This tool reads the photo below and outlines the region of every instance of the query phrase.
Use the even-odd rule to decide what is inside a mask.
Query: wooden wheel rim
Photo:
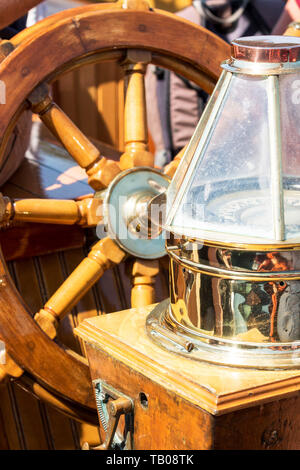
[[[183,73],[182,69],[176,70],[176,64],[179,60],[204,76],[203,90],[210,92],[220,73],[220,57],[225,58],[230,52],[229,45],[213,34],[199,26],[160,11],[108,10],[101,9],[84,13],[76,14],[77,9],[70,11],[68,17],[44,29],[41,21],[38,35],[30,36],[30,29],[21,43],[0,65],[0,78],[6,85],[6,105],[0,105],[0,139],[2,139],[10,122],[25,99],[34,88],[51,74],[79,57],[86,56],[102,51],[131,48],[143,48],[157,53],[158,63],[163,66],[163,61],[158,59],[159,55],[169,57],[169,62],[174,64],[174,71]],[[185,42],[177,40],[179,36],[185,38]],[[168,50],[167,45],[172,44],[173,50]],[[64,50],[60,48],[62,40],[64,44]],[[99,35],[99,24],[101,24],[101,30]],[[36,53],[43,50],[42,54]]]
[[[225,59],[230,52],[229,45],[205,29],[167,13],[158,11],[119,10],[115,5],[96,8],[76,9],[56,15],[58,21],[46,19],[33,32],[27,31],[18,47],[0,64],[0,78],[6,85],[6,105],[0,105],[0,140],[5,141],[14,121],[30,92],[39,84],[55,73],[59,73],[68,63],[72,68],[80,58],[87,58],[93,54],[119,49],[146,49],[153,52],[153,62],[168,67],[190,79],[198,76],[203,89],[210,92],[219,75],[221,58]],[[25,369],[49,389],[84,407],[95,408],[89,377],[89,371],[87,365],[65,351],[45,334],[34,321],[11,280],[2,256],[0,264],[0,275],[2,279],[0,301],[0,335],[5,342],[9,354]],[[18,35],[11,41],[18,45]],[[180,37],[185,38],[185,42],[177,40]],[[64,48],[59,47],[63,40]]]

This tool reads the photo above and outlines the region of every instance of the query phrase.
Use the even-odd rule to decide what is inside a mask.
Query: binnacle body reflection
[[[166,246],[170,257],[170,292],[171,304],[168,314],[170,323],[177,324],[193,333],[202,333],[206,336],[234,340],[238,342],[273,343],[286,343],[300,340],[300,252],[293,249],[282,251],[249,251],[245,249],[226,248],[184,239],[176,239],[172,234]]]
[[[300,116],[299,84],[300,68],[300,40],[289,37],[262,36],[241,38],[233,41],[231,58],[222,64],[223,71],[168,189],[166,195],[166,216],[163,228],[172,234],[167,241],[167,249],[170,259],[170,302],[148,316],[147,331],[156,342],[168,349],[194,359],[228,365],[271,369],[299,367],[300,361],[300,167],[299,163],[300,135],[298,123]]]

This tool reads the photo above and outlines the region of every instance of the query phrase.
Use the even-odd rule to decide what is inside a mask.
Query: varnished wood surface
[[[300,450],[300,436],[298,423],[300,411],[300,403],[299,394],[294,394],[284,397],[274,398],[269,402],[265,402],[241,409],[231,410],[227,413],[219,415],[215,415],[204,410],[201,405],[196,405],[179,395],[176,390],[169,390],[163,385],[149,378],[148,370],[141,372],[119,360],[113,355],[87,344],[87,353],[90,361],[92,378],[96,379],[100,378],[133,399],[134,403],[134,449],[139,450],[266,450]],[[145,406],[145,395],[147,399],[147,406]],[[143,393],[143,401],[140,400]]]
[[[85,236],[83,230],[79,227],[58,226],[43,224],[30,224],[21,224],[12,228],[0,231],[0,242],[5,260],[10,261],[18,259],[44,255],[64,250],[83,247],[85,240]]]
[[[117,149],[123,150],[124,146],[124,140],[123,136],[124,132],[124,91],[123,74],[120,66],[116,63],[111,61],[97,64],[89,64],[84,66],[77,70],[71,71],[61,76],[52,86],[55,100],[65,112],[87,136],[98,139]],[[101,153],[107,157],[111,158],[111,154],[104,149]],[[89,119],[85,118],[89,115]]]
[[[174,17],[164,12],[150,12],[123,10],[117,11],[99,10],[67,18],[53,25],[42,32],[30,42],[25,41],[0,64],[0,78],[7,83],[7,103],[5,114],[2,106],[0,110],[0,134],[3,135],[9,122],[29,92],[53,70],[57,70],[65,63],[71,61],[76,57],[98,50],[120,47],[135,47],[140,44],[149,49],[168,56],[171,50],[174,57],[204,73],[211,78],[213,84],[220,73],[220,62],[229,55],[229,46],[210,32],[188,22]],[[43,56],[36,54],[36,50],[43,50]],[[61,41],[63,41],[64,47],[59,55]],[[185,41],[178,41],[178,36],[185,37]],[[20,74],[14,74],[14,70],[20,70]],[[189,44],[188,50],[184,44]],[[98,28],[101,20],[101,29]],[[201,56],[201,65],[198,63]],[[205,90],[207,85],[203,83]]]
[[[0,391],[1,401],[5,423],[5,430],[10,449],[21,449],[70,449],[79,448],[87,440],[92,447],[99,444],[97,429],[87,424],[83,425],[74,422],[59,413],[51,404],[38,401],[21,390],[15,384],[11,384],[6,388],[2,388],[3,392]],[[9,263],[10,272],[17,287],[32,312],[36,311],[42,306],[44,301],[56,290],[63,281],[64,277],[76,267],[85,255],[85,251],[76,249],[63,252],[20,261]],[[80,354],[84,353],[85,349],[84,344],[73,336],[73,328],[90,315],[95,315],[122,309],[130,304],[130,280],[125,274],[123,264],[113,270],[107,271],[94,288],[88,292],[72,312],[62,320],[58,333],[59,340],[68,347]],[[164,284],[161,278],[157,280],[156,292],[159,298],[167,296],[167,283]]]
[[[88,194],[91,190],[87,183],[87,177],[64,149],[54,141],[48,138],[39,141],[38,147],[34,150],[30,148],[27,152],[26,157],[20,167],[10,180],[1,189],[2,193],[14,199],[35,197],[52,199],[61,198],[74,198]],[[9,261],[14,259],[41,255],[66,249],[78,248],[84,245],[85,236],[83,230],[79,227],[52,226],[47,224],[18,224],[0,232],[0,241],[5,259]],[[44,132],[42,125],[36,121],[34,124],[36,132],[40,134]]]
[[[173,391],[168,390],[162,385],[152,381],[148,376],[147,370],[140,372],[136,370],[133,363],[129,366],[111,354],[103,350],[98,350],[87,343],[87,354],[89,358],[92,379],[101,379],[129,397],[134,401],[134,450],[170,450],[199,449],[210,450],[213,446],[213,438],[212,434],[213,424],[213,417],[208,412],[198,413],[188,400],[184,400]],[[147,397],[148,407],[143,406],[140,397],[141,392]]]
[[[34,312],[42,306],[47,296],[57,289],[64,279],[64,269],[69,269],[69,262],[79,263],[85,255],[82,248],[85,236],[79,227],[63,227],[28,224],[25,228],[20,226],[0,232],[1,244],[7,260],[12,260],[9,264],[10,273],[27,306]],[[87,439],[95,445],[99,444],[98,428],[87,424],[81,424],[65,417],[54,407],[61,402],[42,389],[38,384],[34,385],[33,393],[39,392],[39,398],[31,397],[16,384],[2,385],[1,392],[1,412],[4,422],[2,430],[6,440],[6,447],[12,449],[79,449]],[[13,197],[66,197],[86,194],[90,189],[71,158],[61,147],[54,142],[44,140],[40,142],[38,151],[34,155],[30,153],[17,173],[1,190]],[[91,296],[86,295],[76,310],[65,318],[59,330],[59,339],[69,347],[81,354],[84,348],[80,348],[78,339],[74,341],[72,330],[79,317],[99,313],[95,303],[91,302]],[[74,416],[79,412],[74,407]],[[20,260],[25,256],[30,258]],[[87,387],[89,378],[87,374]],[[3,442],[1,449],[5,448]]]
[[[45,333],[53,340],[56,336],[59,322],[80,300],[94,285],[98,281],[105,271],[124,260],[126,253],[112,240],[106,237],[94,244],[88,256],[83,259],[70,275],[45,304],[43,308],[33,317]]]
[[[34,86],[50,74],[52,80],[56,72],[62,70],[66,71],[66,65],[77,66],[77,59],[81,60],[93,51],[114,49],[118,47],[125,48],[148,47],[156,53],[153,62],[158,64],[171,52],[172,58],[168,62],[171,68],[186,72],[188,77],[195,76],[207,91],[211,91],[220,71],[218,63],[205,55],[215,50],[215,44],[220,46],[220,60],[226,57],[228,46],[205,31],[196,31],[201,37],[201,47],[186,49],[174,41],[178,34],[178,20],[162,12],[154,16],[148,11],[127,11],[124,17],[124,10],[118,11],[118,17],[111,11],[103,18],[103,28],[99,29],[99,18],[102,14],[99,8],[92,13],[88,11],[82,15],[79,11],[70,14],[66,13],[57,22],[50,20],[51,25],[46,22],[39,36],[24,41],[0,66],[0,77],[9,82],[8,96],[13,90],[14,100],[7,104],[6,111],[0,118],[0,129],[3,123],[2,137],[12,121],[8,123],[23,106],[22,102]],[[45,279],[39,296],[42,263],[46,272],[56,255],[48,262],[44,263],[44,257],[40,257],[36,260],[26,260],[26,267],[31,261],[33,270],[38,269],[39,274],[37,279],[29,277],[30,282],[25,280],[25,289],[22,293],[28,304],[26,307],[11,285],[5,292],[1,313],[7,317],[1,322],[1,331],[8,347],[8,351],[15,357],[21,353],[21,364],[49,387],[84,406],[93,406],[87,383],[87,369],[85,363],[59,349],[57,345],[49,344],[48,348],[43,334],[36,348],[33,341],[39,334],[36,326],[32,321],[21,329],[20,325],[28,321],[29,305],[35,305],[31,311],[36,311],[41,300],[45,302],[45,285],[52,282]],[[14,182],[10,182],[7,187],[15,197],[29,196],[42,191],[44,195],[56,198],[73,198],[72,192],[75,187],[82,184],[79,191],[74,192],[76,196],[85,194],[86,184],[82,175],[74,177],[73,169],[68,168],[62,176],[56,168],[47,168],[46,174],[50,181],[42,182],[39,174],[40,168],[33,158],[28,164],[37,170],[36,177],[26,186],[23,181],[23,175],[20,171],[15,176]],[[66,328],[60,335],[72,343],[72,349],[84,351],[84,345],[65,333],[68,328],[70,333],[74,324],[74,314],[70,317],[66,317],[63,322]],[[122,265],[118,274],[114,276],[122,303],[122,308],[126,307],[128,292],[122,285],[120,273]],[[24,279],[24,267],[20,261],[14,267],[12,273],[17,280]],[[115,300],[104,285],[104,296],[111,309],[115,310]],[[63,255],[59,252],[58,257],[68,258],[74,269],[74,252],[67,250]],[[183,22],[180,27],[184,36],[190,29],[191,39],[194,26]],[[19,312],[14,321],[7,323],[10,307]],[[133,1],[127,1],[128,8],[139,6]],[[37,61],[37,51],[43,50],[42,59]],[[66,264],[63,270],[64,278],[67,273]],[[83,313],[82,317],[90,315],[90,311]],[[66,391],[69,387],[73,388],[70,394]],[[156,285],[163,289],[158,279]],[[67,374],[67,368],[71,368],[71,373]],[[64,382],[64,374],[69,378]],[[112,33],[120,36],[118,40]],[[31,288],[35,282],[36,289]],[[162,31],[161,37],[156,35]],[[210,45],[211,38],[214,44]],[[181,61],[185,64],[184,70]],[[20,75],[14,71],[20,71]],[[69,324],[65,320],[71,320]],[[166,32],[165,27],[170,29]]]
[[[261,403],[290,394],[297,394],[300,388],[300,370],[281,370],[271,371],[225,367],[188,359],[167,351],[156,345],[148,336],[145,330],[145,319],[153,307],[149,306],[116,313],[107,317],[90,318],[85,321],[74,331],[87,342],[101,348],[108,354],[139,372],[142,373],[169,390],[175,392],[183,398],[199,406],[208,412],[219,415],[237,409],[253,406],[257,403]]]
[[[32,111],[38,115],[42,121],[51,132],[63,145],[68,152],[74,159],[86,172],[88,176],[88,183],[96,190],[104,189],[120,171],[118,164],[114,161],[107,160],[104,156],[101,156],[99,149],[85,135],[52,99],[48,86],[42,84],[35,89],[28,97]]]
[[[127,50],[127,55],[123,62],[123,66],[125,73],[125,95],[124,118],[124,135],[125,151],[120,160],[120,165],[123,170],[137,166],[154,166],[154,155],[149,152],[146,106],[145,83],[145,76],[147,64],[151,63],[151,53],[147,51],[135,50]]]
[[[118,149],[122,150],[124,145],[123,138],[123,120],[124,96],[123,80],[121,68],[116,63],[110,62],[111,63],[95,64],[86,65],[79,70],[72,71],[62,76],[53,85],[53,93],[55,100],[66,113],[79,127],[87,136],[97,138]],[[70,14],[66,11],[63,11],[53,20],[52,16],[47,18],[47,23],[40,27],[40,23],[36,24],[32,27],[24,30],[12,39],[13,44],[17,47],[22,41],[27,40],[34,35],[38,34],[40,28],[45,28]],[[98,9],[102,7],[107,8],[107,4],[101,5],[85,5],[82,11]],[[54,13],[57,7],[62,8],[59,2],[59,5],[48,6],[49,12]],[[105,151],[103,155],[110,157]],[[85,118],[89,115],[89,119]]]
[[[33,88],[46,77],[69,64],[96,51],[114,51],[119,48],[135,49],[139,47],[146,48],[169,59],[169,63],[175,68],[179,67],[182,71],[182,65],[187,64],[187,69],[193,69],[198,79],[197,84],[202,85],[206,91],[210,92],[220,72],[219,61],[227,55],[228,45],[209,32],[190,23],[165,13],[149,11],[145,3],[131,0],[125,3],[129,9],[88,11],[82,14],[73,11],[62,20],[47,27],[31,40],[25,41],[0,64],[0,78],[7,79],[9,87],[14,85],[14,101],[6,105],[7,113],[1,113],[4,108],[0,108],[0,134],[2,125],[3,137],[9,121]],[[68,384],[61,384],[61,377],[55,377],[55,373],[43,379],[46,368],[37,361],[31,361],[26,348],[20,361],[32,373],[44,380],[46,384],[62,393],[62,389],[67,390]],[[18,334],[18,328],[7,328],[4,320],[3,327],[3,334],[9,349],[14,350],[13,356],[17,358],[19,348],[14,344],[15,340],[14,333]],[[85,384],[77,383],[77,387],[73,388],[68,398],[73,400],[76,394],[75,389],[79,389],[78,398],[79,403],[86,404],[90,402],[90,397]],[[176,40],[180,33],[186,38],[188,48]],[[28,321],[25,311],[21,305],[19,321]],[[29,322],[28,328],[32,331],[33,338],[37,334],[36,325]],[[82,380],[86,372],[84,364],[79,364],[78,369],[83,373]],[[43,49],[44,54],[37,63],[37,51]],[[192,41],[194,34],[198,35],[198,42]],[[22,80],[14,71],[21,70]],[[57,185],[50,185],[51,190],[57,189]],[[55,347],[51,343],[50,350],[54,353]],[[71,359],[67,354],[60,359]],[[17,302],[17,298],[11,298],[11,303]],[[63,39],[64,49],[59,48]],[[56,366],[52,364],[52,371],[56,370]],[[89,173],[93,168],[88,168],[88,175],[92,177]],[[218,45],[218,54],[214,53]],[[47,55],[47,62],[42,61]],[[99,29],[100,20],[103,27]],[[43,348],[42,355],[47,353]],[[44,343],[40,341],[38,348]],[[58,347],[55,351],[60,354]]]
[[[30,195],[57,197],[57,191],[62,197],[71,196],[76,197],[75,191],[79,190],[79,196],[91,191],[86,181],[86,177],[83,177],[71,158],[60,146],[54,143],[49,144],[43,141],[35,153],[29,152],[23,164],[8,184],[2,188],[2,192],[12,197],[25,197]],[[57,344],[49,342],[50,349],[54,348],[58,354],[62,354],[61,358],[50,362],[54,368],[61,369],[59,382],[63,388],[69,382],[62,378],[63,370],[69,361],[73,364],[72,369],[75,377],[83,382],[74,391],[74,396],[86,394],[82,404],[94,408],[94,400],[89,383],[89,372],[87,366],[65,352]],[[41,340],[41,357],[36,350],[33,356],[30,347],[31,341],[30,336],[38,337],[40,333],[39,327],[32,320],[31,324],[33,329],[31,333],[27,332],[22,320],[16,318],[18,326],[13,331],[17,338],[15,345],[18,356],[22,343],[25,348],[22,358],[28,365],[30,371],[35,364],[42,368],[46,367],[45,372],[47,376],[47,366],[42,364],[42,356],[50,358],[48,349],[45,345],[46,337]],[[15,269],[21,277],[26,273],[27,281],[27,289],[22,289],[23,298],[28,302],[26,307],[21,300],[20,315],[24,314],[26,320],[29,313],[25,311],[27,306],[35,308],[33,312],[38,311],[46,299],[42,299],[39,294],[40,290],[36,275],[32,276],[24,268],[34,261],[24,259],[23,266],[21,261],[16,265]],[[4,306],[2,313],[6,310],[16,308],[16,302],[20,302],[19,296],[7,280],[7,287],[0,298]],[[15,252],[22,248],[17,246],[7,246],[5,249],[12,258],[16,256]],[[7,329],[4,322],[0,322],[4,332],[1,336],[5,339],[13,327],[11,323]],[[52,182],[52,176],[60,183],[53,187]],[[27,340],[27,346],[23,344],[24,334]],[[76,247],[69,245],[70,252]],[[10,351],[9,342],[6,341],[8,351]],[[32,249],[39,250],[39,244]],[[10,323],[9,314],[5,320]],[[50,372],[50,382],[54,379]],[[41,256],[41,264],[45,258]],[[55,282],[60,278],[56,275]],[[2,274],[6,276],[3,267]],[[53,383],[52,388],[57,389]],[[55,259],[54,252],[51,256]],[[3,235],[5,241],[5,231]],[[96,313],[97,309],[92,311]],[[67,238],[64,243],[68,242]],[[68,375],[65,369],[66,376]]]
[[[68,418],[45,400],[43,396],[43,401],[30,393],[24,391],[24,386],[20,387],[17,383],[9,383],[8,385],[0,388],[0,412],[3,418],[3,425],[0,432],[5,436],[6,448],[4,441],[0,449],[21,450],[79,450],[84,442],[88,439],[96,445],[100,442],[97,427],[86,424],[84,425]]]
[[[73,384],[70,391],[74,401],[80,403],[84,406],[94,408],[94,399],[90,390],[89,377],[89,372],[87,366],[79,361],[73,356],[68,354],[54,342],[49,341],[48,337],[43,333],[33,319],[30,319],[30,313],[17,292],[13,287],[7,272],[1,267],[0,275],[3,280],[0,298],[0,334],[6,345],[9,355],[21,366],[41,380],[49,387],[56,390],[59,394],[68,395],[67,389]],[[34,340],[39,337],[39,342]]]
[[[78,423],[63,415],[55,408],[60,401],[49,394],[37,384],[28,386],[25,382],[25,388],[32,390],[31,397],[16,384],[8,384],[0,389],[0,410],[4,423],[0,437],[1,448],[20,449],[79,449],[84,442],[88,441],[92,447],[100,444],[97,428],[90,425]],[[49,297],[55,292],[65,279],[87,254],[85,248],[75,248],[71,242],[77,231],[73,232],[74,227],[66,227],[71,233],[65,238],[61,236],[60,227],[46,225],[46,229],[53,230],[52,237],[46,237],[47,244],[55,234],[59,237],[62,250],[43,255],[38,251],[43,244],[41,239],[38,244],[26,242],[25,247],[29,248],[33,257],[20,259],[25,251],[29,254],[28,249],[24,251],[12,239],[11,232],[17,238],[17,228],[1,232],[3,250],[12,261],[8,263],[10,274],[24,301],[32,313],[38,311]],[[2,190],[11,197],[63,197],[71,193],[75,198],[78,192],[84,194],[90,190],[86,182],[86,177],[81,180],[81,173],[77,171],[73,159],[53,141],[41,141],[38,152],[34,156],[29,154],[18,172]],[[73,335],[73,328],[87,317],[123,309],[130,306],[130,293],[131,285],[129,277],[125,272],[124,263],[119,266],[106,272],[93,289],[85,295],[74,309],[61,321],[58,333],[58,340],[67,347],[79,354],[85,354],[85,344]],[[156,281],[156,295],[162,299],[167,295],[167,282],[162,282],[163,278],[159,277]],[[38,236],[40,226],[31,225],[34,234]],[[44,182],[50,182],[48,189],[43,190]],[[18,242],[27,236],[25,231]],[[75,406],[73,412],[79,416]],[[53,180],[57,182],[57,186],[52,185]],[[80,183],[78,187],[76,177]],[[67,407],[63,404],[62,409]]]
[[[63,10],[52,15],[43,20],[43,24],[41,21],[28,28],[25,29],[16,35],[12,39],[11,41],[16,48],[25,41],[31,40],[33,37],[38,35],[45,27],[48,28],[54,24],[68,17],[70,13],[70,10]],[[76,7],[75,6],[77,14],[84,13],[89,11],[93,11],[107,8],[107,4],[99,5],[93,4],[95,5],[87,5]]]
[[[134,400],[134,450],[186,450],[190,449],[257,450],[271,449],[292,450],[300,449],[300,430],[298,424],[300,413],[300,371],[266,371],[225,367],[193,361],[168,352],[158,347],[145,335],[145,319],[152,307],[147,307],[120,312],[104,317],[93,318],[86,320],[75,330],[86,343],[92,379],[100,378]],[[147,397],[147,407],[141,399],[141,393]]]
[[[131,293],[131,307],[135,308],[149,305],[154,303],[156,296],[155,289],[155,281],[159,274],[161,266],[162,266],[159,262],[159,260],[140,260],[138,259],[129,264],[128,262],[129,273],[131,277],[132,286]]]

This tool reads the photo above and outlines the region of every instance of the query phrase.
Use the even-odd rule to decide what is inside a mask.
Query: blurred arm
[[[0,30],[8,26],[15,21],[23,16],[32,8],[39,4],[43,0],[0,0]]]
[[[288,0],[280,17],[279,18],[272,31],[272,34],[278,35],[282,35],[285,31],[288,26],[291,22],[300,20],[300,11],[299,0]]]

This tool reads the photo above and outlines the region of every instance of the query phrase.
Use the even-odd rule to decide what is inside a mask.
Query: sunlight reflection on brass
[[[300,38],[262,36],[237,39],[232,43],[232,57],[222,65],[224,70],[206,108],[167,192],[167,207],[165,227],[171,234],[166,245],[170,260],[170,302],[159,307],[147,318],[147,330],[151,337],[162,346],[195,359],[236,366],[263,368],[291,368],[300,366],[300,133],[299,129],[300,115]],[[183,349],[184,340],[193,344],[189,351]],[[167,335],[163,329],[171,331],[173,336]]]

